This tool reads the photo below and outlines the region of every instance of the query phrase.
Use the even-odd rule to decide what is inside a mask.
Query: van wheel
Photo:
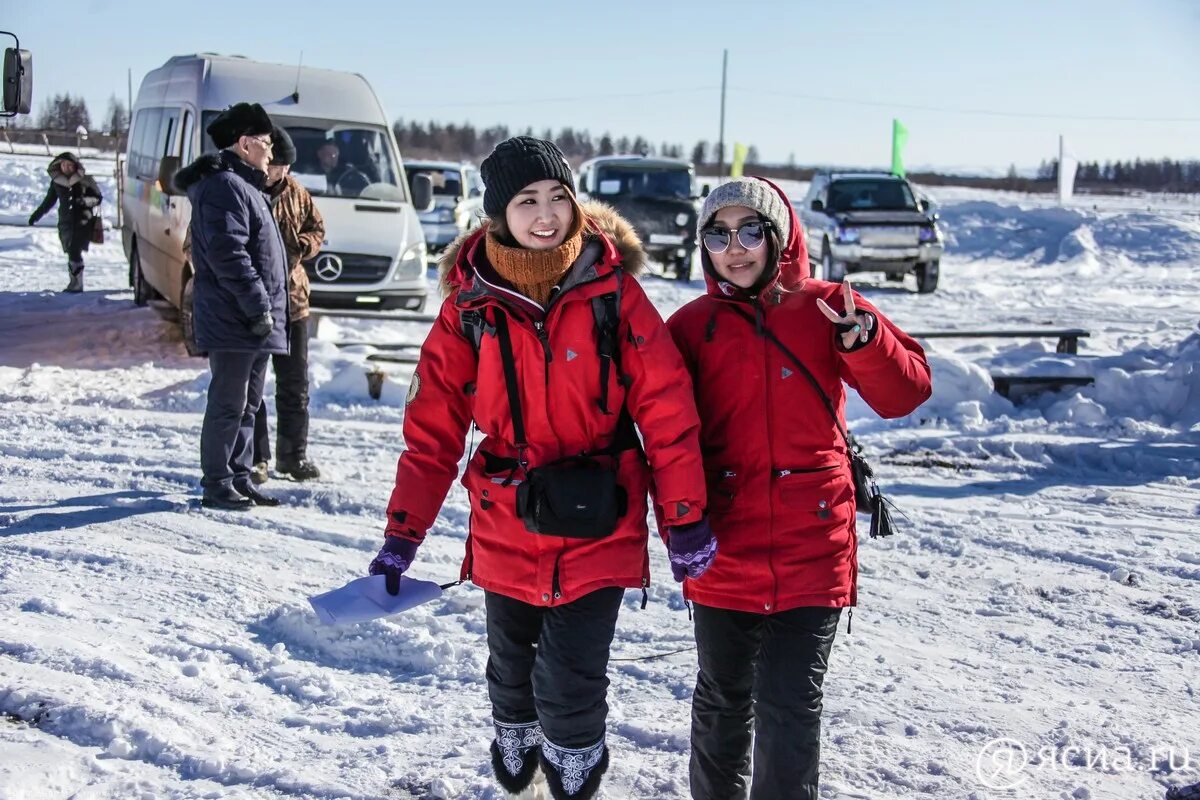
[[[830,282],[840,283],[844,280],[846,273],[846,263],[833,260],[828,242],[826,242],[823,248],[823,252],[821,264],[821,279]]]
[[[194,279],[189,276],[183,290],[180,303],[179,322],[186,351],[189,356],[202,356],[206,354],[196,345],[194,321]]]
[[[921,264],[916,268],[915,273],[917,281],[917,287],[918,293],[924,294],[933,292],[937,289],[939,274],[940,262],[936,260]]]

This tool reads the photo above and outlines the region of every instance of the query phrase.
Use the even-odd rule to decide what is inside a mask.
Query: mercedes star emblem
[[[321,280],[329,282],[337,280],[342,275],[343,265],[341,260],[338,256],[330,254],[325,254],[318,257],[315,263],[315,273]]]

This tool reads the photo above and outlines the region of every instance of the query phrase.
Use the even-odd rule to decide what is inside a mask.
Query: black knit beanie
[[[291,166],[297,160],[297,153],[294,143],[286,130],[276,125],[271,132],[273,150],[270,164],[276,166]]]
[[[485,186],[483,202],[485,213],[493,219],[503,219],[508,204],[517,193],[532,183],[544,180],[559,180],[573,195],[575,191],[570,167],[561,150],[551,141],[525,136],[517,136],[499,143],[488,157],[484,159],[480,167],[481,176]]]

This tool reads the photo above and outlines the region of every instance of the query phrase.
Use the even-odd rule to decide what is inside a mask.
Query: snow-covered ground
[[[314,483],[268,482],[287,505],[237,516],[198,509],[198,438],[208,376],[204,361],[188,358],[173,326],[132,303],[119,235],[89,253],[84,295],[64,295],[66,272],[51,216],[34,230],[23,223],[45,191],[45,156],[0,156],[0,800],[139,798],[500,798],[487,768],[490,721],[485,685],[482,593],[466,585],[396,618],[348,627],[320,626],[305,599],[362,574],[378,546],[401,437],[407,370],[391,366],[380,402],[367,397],[363,348],[337,348],[335,341],[420,342],[423,326],[326,319],[313,345],[312,453],[325,474]],[[935,192],[951,240],[939,290],[931,296],[864,277],[857,286],[905,328],[1076,326],[1091,330],[1078,356],[1055,355],[1053,340],[929,340],[935,397],[909,418],[884,423],[855,401],[848,414],[906,520],[895,538],[862,542],[860,604],[851,634],[839,633],[826,686],[822,798],[1161,798],[1169,786],[1200,782],[1200,218],[1189,198],[1150,203],[1152,210],[1083,199],[1067,210],[1021,195],[943,188]],[[604,791],[613,798],[687,798],[688,713],[695,668],[690,623],[660,546],[652,541],[653,585],[647,610],[629,593],[614,645],[609,729],[613,760]],[[457,576],[470,507],[456,486],[412,573],[445,582]],[[992,392],[990,372],[1094,375],[1096,385],[1015,405]],[[648,277],[643,283],[665,316],[703,289]],[[113,198],[112,161],[88,160],[108,198]]]

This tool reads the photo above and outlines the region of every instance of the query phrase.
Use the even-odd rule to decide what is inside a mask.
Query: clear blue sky
[[[14,31],[34,54],[35,102],[59,92],[82,94],[95,118],[102,116],[111,93],[125,97],[127,69],[132,69],[135,92],[142,75],[174,54],[211,51],[293,64],[303,50],[305,65],[361,72],[373,83],[390,117],[557,130],[564,126],[685,144],[718,139],[722,49],[729,51],[726,141],[754,144],[767,161],[873,166],[887,164],[892,117],[899,117],[911,131],[906,160],[912,166],[1028,167],[1055,155],[1061,132],[1082,160],[1153,158],[1200,159],[1200,2],[1185,0],[869,0],[766,2],[541,2],[537,0],[380,1],[156,0],[5,0],[0,28]]]

